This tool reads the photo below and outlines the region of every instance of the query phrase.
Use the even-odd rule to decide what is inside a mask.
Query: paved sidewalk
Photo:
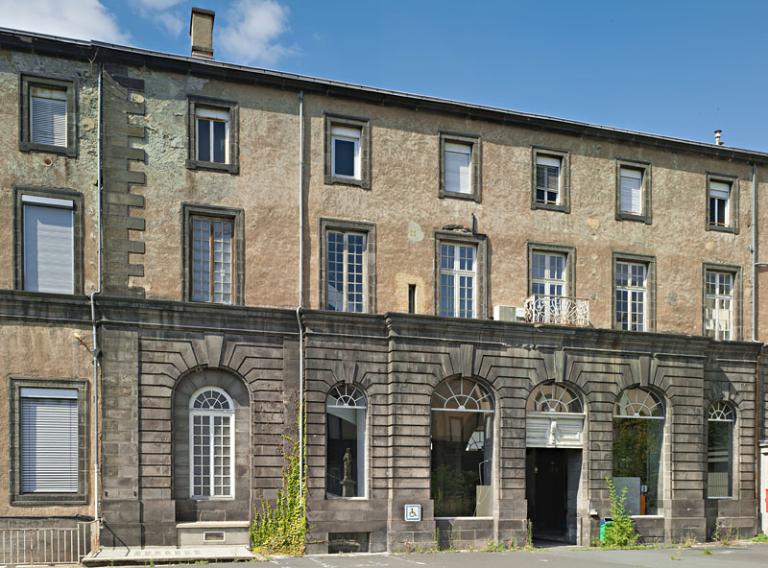
[[[626,551],[608,551],[570,547],[540,549],[530,552],[485,553],[481,552],[445,552],[429,554],[387,555],[372,554],[360,555],[332,555],[271,559],[260,565],[287,568],[612,568],[768,568],[768,545],[749,545],[726,547],[713,545],[708,547],[650,549]],[[243,564],[233,564],[227,568],[243,568]],[[212,565],[206,568],[224,568],[224,565]]]
[[[247,565],[281,568],[687,568],[768,568],[768,544],[745,544],[726,547],[716,545],[687,548],[667,548],[621,551],[610,551],[573,547],[540,548],[530,552],[521,551],[497,553],[473,552],[448,552],[394,555],[374,554],[309,556],[301,558],[274,558],[262,561],[240,557],[234,562],[209,562],[205,568],[243,568]],[[173,555],[169,547],[159,547],[153,550],[171,555],[160,558],[154,553],[155,561],[166,563],[178,559],[180,568],[188,568],[197,558],[184,559]],[[129,558],[123,558],[133,564],[149,564],[149,558],[136,554]],[[109,564],[116,567],[121,566],[120,558],[113,558]]]

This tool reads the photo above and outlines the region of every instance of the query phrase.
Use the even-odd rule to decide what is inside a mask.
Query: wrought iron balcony
[[[535,295],[526,299],[524,306],[526,322],[585,327],[590,326],[589,313],[589,301],[584,299],[577,299],[561,296],[553,296]]]

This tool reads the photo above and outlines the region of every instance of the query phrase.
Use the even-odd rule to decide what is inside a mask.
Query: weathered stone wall
[[[309,247],[307,297],[312,307],[319,307],[320,218],[368,222],[376,225],[377,312],[406,311],[408,283],[417,285],[417,312],[434,314],[434,231],[452,223],[471,228],[474,213],[479,231],[489,236],[491,258],[488,303],[521,306],[528,293],[527,242],[575,247],[575,296],[590,300],[592,325],[608,328],[612,321],[612,252],[649,255],[656,257],[656,330],[701,335],[703,263],[725,264],[742,268],[741,310],[742,338],[750,338],[751,271],[750,267],[751,165],[635,145],[553,133],[317,95],[307,95],[305,120],[308,200],[306,241]],[[144,275],[131,275],[131,286],[144,288],[149,298],[181,299],[181,203],[230,207],[244,210],[246,251],[244,304],[291,307],[297,303],[298,103],[294,93],[263,87],[128,67],[124,74],[144,82],[145,137],[133,145],[146,151],[146,187],[143,191],[146,253],[133,258],[143,263]],[[239,174],[185,168],[188,151],[188,96],[206,96],[239,103]],[[325,183],[325,113],[371,119],[371,188]],[[482,142],[482,202],[439,198],[439,131],[478,133]],[[571,204],[569,213],[531,209],[532,146],[569,151]],[[652,224],[616,219],[616,159],[650,162],[652,183]],[[735,175],[739,188],[738,234],[705,230],[707,172]],[[759,171],[763,185],[760,212],[768,211],[768,172]]]
[[[746,344],[725,344],[713,350],[711,341],[660,335],[586,331],[572,333],[562,329],[538,329],[523,325],[474,322],[446,323],[435,318],[391,316],[385,321],[378,318],[311,314],[307,316],[308,457],[310,490],[309,519],[314,551],[324,550],[328,532],[372,532],[372,549],[434,546],[437,527],[442,538],[457,547],[484,546],[489,540],[524,542],[527,512],[525,486],[525,403],[533,387],[549,379],[568,383],[584,396],[587,415],[586,438],[583,447],[582,495],[577,510],[580,543],[589,544],[597,535],[597,521],[588,514],[594,508],[602,518],[610,513],[605,478],[612,475],[613,408],[620,390],[635,385],[653,388],[663,395],[666,407],[662,489],[659,515],[638,518],[638,526],[646,540],[678,541],[691,537],[705,539],[708,513],[739,534],[748,535],[756,529],[755,509],[754,394],[750,387],[759,348]],[[495,511],[493,519],[457,519],[447,524],[433,517],[430,490],[430,396],[438,382],[452,376],[473,377],[490,386],[496,400]],[[325,401],[330,387],[340,382],[357,384],[368,394],[369,496],[363,501],[325,498]],[[706,512],[706,408],[710,400],[732,400],[739,412],[735,498],[721,501],[718,510]],[[422,523],[405,523],[402,516],[404,503],[422,503],[425,512]]]
[[[104,329],[104,408],[105,422],[103,460],[104,476],[104,527],[101,534],[102,546],[177,545],[176,522],[251,520],[263,498],[273,499],[280,484],[285,437],[295,433],[298,378],[295,314],[288,312],[225,310],[203,306],[192,308],[176,303],[148,303],[138,310],[117,300],[104,300],[102,311],[113,323]],[[174,409],[174,397],[183,381],[224,386],[222,377],[241,383],[249,398],[236,416],[235,501],[195,502],[188,499],[189,488],[179,481],[174,468],[186,467],[178,452],[185,451],[179,438],[174,436],[179,421],[189,416]],[[234,397],[237,391],[230,386],[229,391]]]
[[[3,49],[0,53],[0,120],[4,126],[0,133],[0,153],[4,158],[0,164],[0,224],[4,229],[4,236],[0,241],[0,289],[14,289],[14,187],[37,188],[63,188],[81,193],[83,198],[84,291],[87,295],[96,288],[96,248],[98,239],[96,202],[98,121],[98,66],[85,63],[33,54],[12,52]],[[20,93],[20,74],[28,74],[77,81],[77,153],[75,157],[45,152],[20,150]]]
[[[11,503],[11,470],[19,471],[18,456],[12,456],[13,442],[9,434],[12,430],[9,422],[11,409],[9,398],[11,392],[10,381],[14,379],[39,379],[47,381],[74,380],[84,381],[89,385],[88,392],[92,392],[92,370],[90,350],[92,346],[91,330],[87,320],[87,304],[77,299],[60,298],[44,305],[39,294],[15,293],[4,294],[0,302],[0,410],[0,430],[6,433],[0,440],[0,517],[68,517],[92,515],[93,492],[89,488],[86,504],[53,504],[26,506]],[[88,469],[86,473],[89,487],[92,482],[92,439],[88,434]],[[92,415],[89,409],[87,419],[89,433]]]

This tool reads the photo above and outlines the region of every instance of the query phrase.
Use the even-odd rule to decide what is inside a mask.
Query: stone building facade
[[[4,30],[0,37],[0,143],[8,158],[0,166],[0,266],[0,377],[0,423],[11,434],[1,448],[0,521],[5,526],[66,526],[97,518],[93,539],[106,547],[248,542],[247,524],[280,486],[287,438],[304,432],[310,552],[336,550],[341,542],[372,551],[438,546],[481,547],[490,541],[523,543],[532,524],[534,536],[588,545],[598,537],[600,519],[609,514],[608,478],[627,488],[638,529],[647,541],[703,540],[724,529],[752,536],[768,518],[764,504],[768,393],[761,353],[768,323],[758,291],[768,277],[758,262],[768,204],[768,154],[679,140],[219,63],[209,57],[211,14],[193,12],[196,51],[191,58]],[[24,408],[58,397],[77,418],[74,490],[36,491],[24,439]],[[66,208],[71,238],[71,289],[46,291],[37,282],[49,276],[27,232],[36,207]],[[36,142],[34,105],[43,99],[67,117],[47,145]],[[200,242],[209,238],[212,255],[201,286]],[[634,447],[645,457],[637,463],[629,459]]]

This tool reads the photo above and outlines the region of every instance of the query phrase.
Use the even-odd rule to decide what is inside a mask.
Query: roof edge
[[[203,75],[224,80],[260,84],[288,90],[301,90],[322,95],[357,99],[380,104],[461,116],[474,119],[623,142],[708,156],[715,159],[747,162],[768,163],[768,152],[716,145],[692,140],[618,128],[429,96],[359,85],[302,75],[154,51],[92,40],[86,41],[0,27],[0,48],[30,51],[89,61],[96,59],[150,67],[179,73]]]

